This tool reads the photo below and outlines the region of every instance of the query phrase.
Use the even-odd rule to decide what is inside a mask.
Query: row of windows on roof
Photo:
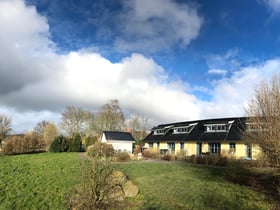
[[[204,125],[205,129],[205,132],[225,132],[229,130],[229,125],[227,124],[206,124],[208,125]],[[183,127],[176,127],[172,128],[174,134],[179,134],[188,133],[192,130],[194,126],[187,126]],[[164,135],[165,133],[168,129],[154,129],[154,135]]]

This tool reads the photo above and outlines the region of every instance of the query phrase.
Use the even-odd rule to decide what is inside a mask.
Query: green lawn
[[[253,191],[247,188],[224,181],[221,177],[223,168],[219,168],[200,166],[196,166],[184,163],[146,163],[140,162],[138,163],[128,163],[119,165],[119,166],[140,189],[142,198],[147,209],[235,209],[271,209],[270,203],[273,201],[267,201],[264,195]]]
[[[46,153],[42,154],[25,155],[11,156],[0,156],[0,209],[67,209],[67,194],[76,186],[80,183],[80,164],[77,153]]]
[[[273,201],[267,201],[264,195],[253,191],[247,188],[226,182],[221,177],[222,169],[199,166],[194,166],[190,164],[163,162],[165,163],[147,163],[141,161],[118,164],[114,164],[116,167],[121,168],[140,189],[140,193],[136,198],[128,200],[131,206],[138,206],[133,209],[255,209],[270,209],[270,203]],[[68,209],[67,199],[70,193],[81,184],[81,165],[77,153],[45,153],[43,154],[8,156],[0,156],[0,209]]]

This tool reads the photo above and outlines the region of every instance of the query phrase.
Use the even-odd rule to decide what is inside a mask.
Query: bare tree
[[[39,135],[37,136],[43,137],[45,127],[49,124],[49,122],[44,120],[42,121],[37,123],[35,127],[34,128],[34,132],[35,132]]]
[[[90,112],[82,109],[82,108],[71,106],[67,106],[65,111],[62,114],[60,125],[61,130],[67,135],[72,137],[76,134],[78,133],[82,135],[85,135],[85,131],[88,125],[89,119],[94,115]]]
[[[101,133],[103,130],[118,131],[122,130],[124,128],[124,124],[125,118],[121,108],[118,100],[110,100],[109,103],[103,105],[100,110],[96,115],[95,123],[95,127],[97,131],[97,132]]]
[[[0,114],[0,147],[2,144],[2,140],[4,140],[7,135],[12,129],[12,122],[11,118],[8,117],[2,114]]]
[[[264,156],[267,157],[270,162],[271,163],[276,166],[280,166],[280,107],[280,74],[272,77],[271,81],[264,80],[256,87],[255,91],[255,95],[249,104],[247,111],[248,118],[247,123],[247,128],[244,134],[244,136],[250,143],[259,145],[262,150]]]
[[[133,136],[138,142],[142,140],[147,134],[146,130],[147,128],[147,121],[148,121],[146,117],[145,116],[141,116],[137,114],[137,115],[132,116],[130,120],[128,122],[128,126],[130,129]]]

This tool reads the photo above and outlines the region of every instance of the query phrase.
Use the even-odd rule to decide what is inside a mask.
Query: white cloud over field
[[[138,113],[146,116],[152,124],[185,120],[191,120],[211,117],[242,116],[244,107],[251,96],[253,87],[261,79],[270,77],[274,73],[278,72],[280,67],[280,59],[267,61],[257,66],[248,67],[237,70],[229,77],[213,81],[211,90],[209,90],[210,100],[204,101],[196,97],[187,81],[171,80],[166,70],[151,58],[135,53],[128,56],[117,62],[113,62],[97,53],[84,50],[62,54],[56,53],[56,47],[51,39],[47,19],[37,13],[34,7],[25,5],[22,0],[0,0],[0,44],[1,48],[0,55],[0,112],[12,117],[15,131],[20,132],[30,129],[38,122],[42,120],[58,121],[60,113],[64,110],[66,105],[73,105],[86,108],[94,111],[111,99],[118,99],[122,108],[128,113]],[[191,38],[186,38],[183,42],[189,42]],[[141,15],[147,18],[147,13]],[[217,71],[211,73],[222,73]],[[176,6],[171,4],[172,8]]]

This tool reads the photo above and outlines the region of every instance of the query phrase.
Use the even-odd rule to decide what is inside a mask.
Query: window
[[[219,143],[209,143],[208,146],[209,152],[215,154],[220,154],[221,146],[221,144]]]
[[[175,152],[175,143],[167,143],[168,147],[168,150],[171,152]]]
[[[236,151],[236,144],[234,143],[229,143],[229,152],[230,154],[234,154]]]
[[[185,127],[180,127],[174,128],[174,134],[189,133],[191,129],[191,127],[187,126]]]
[[[157,147],[159,150],[160,145],[159,141],[158,143],[157,141]]]
[[[148,143],[149,147],[149,148],[153,148],[153,143]]]
[[[225,124],[207,124],[205,125],[206,129],[206,132],[225,132],[229,129],[227,129],[227,125]]]
[[[164,129],[156,129],[155,131],[154,129],[154,134],[157,135],[163,135],[165,133]]]
[[[184,150],[184,143],[180,143],[180,150]]]

